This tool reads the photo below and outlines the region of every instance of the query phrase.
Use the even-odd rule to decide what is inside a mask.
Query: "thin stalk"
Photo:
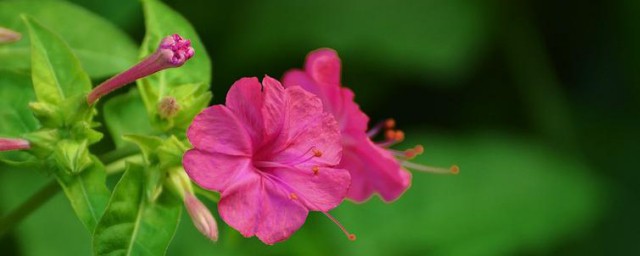
[[[28,216],[37,209],[52,198],[60,189],[60,187],[54,179],[48,183],[41,189],[33,195],[25,202],[19,206],[19,207],[0,219],[0,238],[6,233],[14,226]]]
[[[23,203],[15,209],[0,219],[0,237],[1,237],[28,216],[47,202],[61,190],[61,189],[56,180],[52,180]],[[126,148],[117,149],[98,157],[107,167],[108,173],[109,175],[117,173],[124,169],[124,160],[130,159],[135,160],[142,157],[138,153],[139,151],[134,147],[124,147]]]

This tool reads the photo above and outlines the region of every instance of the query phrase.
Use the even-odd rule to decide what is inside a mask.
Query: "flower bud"
[[[21,33],[1,27],[0,28],[0,43],[12,43],[20,40],[22,36],[21,37]]]
[[[176,33],[163,39],[155,53],[147,57],[137,64],[129,69],[111,78],[94,88],[87,97],[88,105],[92,105],[101,97],[113,91],[137,80],[153,74],[162,70],[181,66],[194,55],[194,50],[189,40],[184,39]]]
[[[23,150],[32,148],[31,147],[29,141],[21,139],[7,138],[0,138],[0,151]]]
[[[217,224],[213,216],[207,207],[194,195],[190,193],[186,193],[184,199],[185,206],[192,220],[195,227],[204,235],[208,238],[213,241],[218,241],[218,229]]]

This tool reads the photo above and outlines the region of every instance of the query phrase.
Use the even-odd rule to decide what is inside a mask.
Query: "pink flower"
[[[217,105],[207,108],[197,115],[186,133],[194,148],[186,152],[183,158],[183,165],[190,178],[203,188],[222,193],[218,208],[222,219],[246,237],[256,236],[266,244],[272,244],[286,239],[303,224],[309,211],[321,211],[334,220],[327,212],[341,203],[346,195],[350,182],[349,171],[335,167],[340,161],[342,154],[338,124],[330,114],[324,113],[320,99],[299,87],[284,88],[278,81],[267,76],[261,84],[257,78],[243,78],[236,82],[227,93],[226,105]],[[353,237],[336,222],[346,234]]]
[[[338,167],[349,170],[352,178],[352,184],[348,193],[348,198],[360,202],[365,201],[377,192],[386,201],[392,201],[398,198],[410,186],[411,174],[403,168],[403,166],[417,170],[442,173],[443,172],[457,172],[457,167],[452,167],[452,171],[410,163],[406,161],[423,151],[421,146],[402,152],[389,149],[387,148],[404,139],[404,133],[394,130],[395,122],[391,119],[376,125],[371,131],[367,131],[368,116],[360,110],[359,106],[354,101],[354,93],[349,89],[341,86],[341,62],[336,52],[330,49],[320,49],[310,53],[307,57],[304,70],[291,70],[284,75],[283,82],[285,87],[299,86],[318,96],[324,104],[324,110],[334,115],[339,124],[342,133],[343,157]],[[387,140],[376,144],[371,140],[383,127],[386,131]]]
[[[181,66],[195,54],[195,53],[190,41],[183,38],[177,34],[165,37],[161,42],[155,53],[147,57],[137,64],[129,69],[111,78],[94,88],[87,97],[87,101],[89,105],[94,104],[101,97],[136,80],[150,75],[162,70]]]

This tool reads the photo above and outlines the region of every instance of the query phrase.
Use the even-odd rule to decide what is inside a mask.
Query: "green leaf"
[[[145,161],[147,165],[155,164],[159,161],[158,156],[156,152],[158,148],[163,144],[163,140],[160,137],[144,135],[135,134],[133,135],[127,135],[123,136],[123,140],[136,144],[140,149],[144,156]]]
[[[105,168],[96,157],[92,157],[93,165],[78,174],[72,174],[61,168],[57,168],[56,173],[56,177],[59,183],[62,187],[76,214],[80,220],[89,232],[93,232],[105,209],[108,201],[110,193],[105,184],[106,182]]]
[[[195,30],[185,18],[161,2],[154,0],[143,0],[143,7],[145,15],[146,33],[144,41],[141,47],[141,56],[148,56],[154,52],[163,38],[172,34],[179,34],[183,37],[190,40],[196,54],[181,67],[162,71],[138,81],[140,92],[148,112],[157,127],[163,130],[173,129],[174,120],[159,120],[157,113],[157,105],[164,96],[174,96],[181,107],[177,120],[182,127],[185,123],[189,123],[193,117],[185,116],[194,112],[198,112],[207,105],[212,95],[207,91],[211,80],[211,62],[205,49]],[[183,90],[189,92],[188,98],[183,92]],[[181,97],[175,96],[179,93]],[[177,131],[178,134],[184,131]]]
[[[74,175],[80,173],[93,164],[93,160],[89,154],[88,146],[86,139],[80,142],[67,140],[58,141],[54,152],[52,156],[56,162],[57,168],[62,168],[66,173],[70,175]]]
[[[125,146],[127,142],[123,140],[122,135],[144,134],[145,135],[154,134],[154,130],[152,127],[143,103],[137,90],[135,88],[124,94],[122,94],[112,98],[105,103],[103,112],[106,125],[112,137],[117,148]]]
[[[179,199],[168,193],[163,193],[156,201],[152,202],[145,195],[145,172],[144,167],[134,164],[128,164],[126,171],[115,188],[106,211],[95,231],[93,240],[94,254],[99,255],[164,255],[167,248],[177,228],[182,209]]]
[[[58,195],[53,197],[21,221],[11,233],[3,236],[0,243],[4,245],[14,239],[21,242],[14,244],[17,250],[11,251],[12,246],[2,247],[2,255],[37,255],[58,256],[81,255],[91,255],[91,240],[84,226],[78,220],[66,197]],[[15,209],[29,199],[35,192],[48,185],[52,178],[44,175],[36,169],[23,170],[7,168],[1,168],[0,176],[0,215],[4,216],[10,210]]]
[[[137,52],[136,45],[128,36],[106,20],[90,12],[65,1],[10,1],[0,1],[0,24],[22,33],[27,34],[27,28],[22,24],[19,15],[26,14],[36,18],[41,22],[64,38],[81,61],[84,68],[93,78],[105,77],[123,71],[137,62]],[[0,57],[3,61],[2,68],[13,69],[27,69],[32,65],[29,61],[30,52],[29,41],[28,37],[24,37],[17,43],[0,46]]]
[[[29,75],[16,72],[0,70],[0,95],[3,95],[3,99],[0,102],[0,127],[0,136],[9,137],[15,137],[20,136],[37,128],[37,121],[29,109],[28,104],[35,99],[30,77]]]
[[[29,110],[28,103],[35,99],[30,77],[29,75],[11,71],[6,71],[0,70],[0,95],[4,95],[0,103],[0,137],[20,137],[27,133],[35,130],[38,126],[37,121]],[[26,162],[33,160],[28,153],[20,151],[0,152],[0,161],[16,164]]]
[[[32,18],[25,17],[25,21],[29,29],[29,33],[31,41],[32,63],[32,78],[37,99],[41,102],[55,106],[60,105],[64,100],[74,96],[86,94],[91,90],[91,82],[87,74],[83,71],[79,61],[75,56],[67,44],[57,35],[43,26]]]

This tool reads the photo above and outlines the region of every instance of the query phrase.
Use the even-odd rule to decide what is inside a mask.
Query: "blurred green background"
[[[640,151],[640,15],[640,0],[597,1],[407,0],[392,1],[374,0],[365,1],[345,0],[307,1],[292,0],[246,1],[169,0],[164,1],[193,22],[213,60],[213,103],[222,103],[229,86],[240,77],[268,75],[279,78],[288,69],[302,66],[306,53],[320,47],[336,48],[343,60],[343,83],[355,91],[357,101],[374,122],[393,116],[408,138],[399,148],[422,144],[426,152],[416,162],[444,166],[456,163],[463,169],[459,176],[442,176],[413,172],[413,186],[397,201],[388,205],[375,198],[364,204],[345,203],[331,212],[359,238],[350,243],[326,217],[312,212],[306,224],[286,242],[269,247],[254,239],[244,239],[220,220],[221,238],[217,244],[208,241],[195,230],[186,213],[167,255],[640,255],[640,203],[640,171],[628,164]],[[61,193],[20,224],[13,233],[0,239],[2,255],[89,255],[90,239]],[[139,43],[145,33],[140,3],[132,0],[76,0],[71,1],[113,22]],[[0,213],[14,208],[50,180],[37,172],[0,167]]]

